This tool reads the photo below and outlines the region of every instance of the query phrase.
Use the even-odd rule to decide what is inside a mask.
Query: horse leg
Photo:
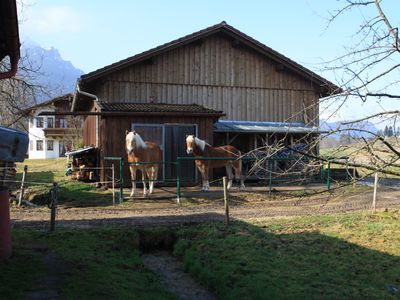
[[[143,168],[142,170],[142,174],[143,190],[143,196],[146,197],[148,196],[148,192],[146,184],[146,175],[147,169]]]
[[[155,180],[157,179],[158,170],[158,166],[155,166],[151,167],[149,172],[148,173],[148,178],[150,179],[149,186],[149,193],[151,194],[153,193]]]
[[[204,164],[200,164],[196,166],[198,168],[201,175],[202,182],[201,191],[203,192],[207,192],[210,188],[210,184],[208,181],[208,166],[207,168]]]
[[[131,192],[130,197],[134,197],[136,193],[136,171],[137,171],[135,167],[131,166],[130,165],[130,169],[132,184],[132,188]]]
[[[244,180],[244,176],[242,174],[242,165],[241,161],[239,161],[237,166],[234,167],[235,171],[235,176],[236,180],[240,180],[240,184],[239,189],[240,191],[244,191],[245,189]]]
[[[226,170],[228,178],[228,182],[227,189],[231,189],[232,185],[233,176],[232,165],[228,163],[226,166]]]
[[[204,164],[202,168],[203,185],[202,191],[206,192],[209,191],[210,187],[209,180],[209,170],[208,166]]]

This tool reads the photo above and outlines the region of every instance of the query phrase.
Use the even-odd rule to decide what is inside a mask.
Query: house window
[[[54,149],[54,141],[52,140],[47,140],[47,150],[49,151],[53,151]]]
[[[36,117],[36,127],[39,128],[43,128],[43,124],[44,120],[43,122],[43,117]]]
[[[43,140],[37,140],[36,143],[36,150],[39,151],[43,151]]]
[[[52,118],[47,118],[47,128],[54,128],[54,119]]]
[[[59,120],[60,124],[60,128],[67,128],[67,122],[65,118],[60,118]]]

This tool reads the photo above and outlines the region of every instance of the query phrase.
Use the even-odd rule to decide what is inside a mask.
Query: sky
[[[352,42],[352,36],[360,21],[360,13],[347,14],[331,25],[328,21],[329,16],[342,5],[343,1],[329,0],[267,0],[261,1],[213,0],[191,1],[176,0],[164,1],[158,0],[148,1],[126,0],[19,0],[20,35],[22,44],[28,38],[46,48],[55,47],[64,59],[70,61],[76,67],[87,73],[178,38],[224,21],[243,32],[300,64],[335,82],[335,73],[321,71],[326,62],[344,53],[344,48]],[[361,115],[364,110],[374,111],[377,107],[356,103],[361,108],[356,113],[349,106],[337,117],[347,119]],[[400,11],[400,0],[385,0],[382,4],[384,9],[390,16]]]

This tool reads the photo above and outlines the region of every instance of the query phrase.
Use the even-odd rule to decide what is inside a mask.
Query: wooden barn
[[[244,152],[265,144],[271,144],[282,138],[287,144],[293,144],[300,140],[312,140],[318,136],[319,108],[319,98],[338,92],[339,88],[327,80],[227,24],[223,22],[170,42],[81,76],[72,105],[72,113],[85,115],[83,134],[86,145],[94,145],[99,147],[101,157],[110,156],[126,156],[124,149],[125,129],[135,129],[147,140],[157,141],[163,149],[165,161],[174,161],[176,156],[183,155],[185,135],[193,132],[213,145],[231,143]],[[164,179],[174,175],[173,166],[166,165],[162,171]],[[195,174],[192,166],[188,166],[182,175],[194,178]],[[127,167],[124,173],[128,181],[129,175]]]

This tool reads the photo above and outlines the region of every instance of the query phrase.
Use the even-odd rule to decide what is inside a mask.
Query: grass
[[[23,167],[24,165],[28,165],[28,171],[26,179],[27,183],[26,193],[30,195],[30,200],[34,203],[42,205],[47,203],[49,200],[49,193],[53,182],[57,182],[60,187],[59,205],[86,206],[111,205],[111,191],[100,191],[94,187],[86,183],[78,181],[71,180],[70,177],[65,175],[66,165],[66,158],[61,158],[59,159],[36,159],[26,160],[22,163],[17,165],[19,171],[15,180],[21,180]]]
[[[361,214],[354,214],[334,216],[322,216],[260,221],[253,224],[236,222],[228,229],[220,224],[198,226],[196,229],[190,228],[181,229],[179,233],[180,239],[175,248],[175,253],[182,257],[187,269],[203,283],[215,291],[220,299],[398,299],[400,286],[400,238],[398,234],[400,227],[400,212],[380,213],[375,215]]]
[[[38,245],[47,252],[55,253],[66,265],[66,274],[61,289],[61,297],[68,299],[174,299],[176,298],[162,287],[158,277],[143,265],[140,258],[140,253],[137,248],[137,233],[132,230],[119,230],[115,229],[105,230],[63,230],[50,234],[37,230],[17,229],[13,231],[14,243],[14,251],[13,258],[9,261],[0,263],[0,279],[2,283],[0,287],[0,299],[22,299],[24,289],[36,286],[36,282],[40,280],[44,268],[43,261],[37,258],[39,254],[32,251],[28,252],[27,248],[33,248]],[[33,254],[33,260],[31,258],[29,254]],[[52,266],[57,269],[60,266]]]
[[[138,238],[140,234],[151,240],[172,232],[177,240],[173,252],[182,258],[186,269],[204,285],[208,287],[221,299],[400,299],[400,210],[373,214],[362,213],[270,219],[258,219],[248,223],[236,221],[228,228],[222,223],[212,223],[172,229],[154,229],[148,234],[127,228],[101,229],[63,229],[51,234],[35,229],[13,229],[14,255],[10,261],[0,263],[0,299],[20,299],[24,289],[34,286],[43,274],[45,267],[41,258],[44,254],[34,250],[36,245],[43,245],[48,249],[44,253],[55,253],[65,262],[68,271],[61,287],[61,296],[67,299],[171,299],[175,297],[164,290],[157,276],[143,266],[140,256]]]

